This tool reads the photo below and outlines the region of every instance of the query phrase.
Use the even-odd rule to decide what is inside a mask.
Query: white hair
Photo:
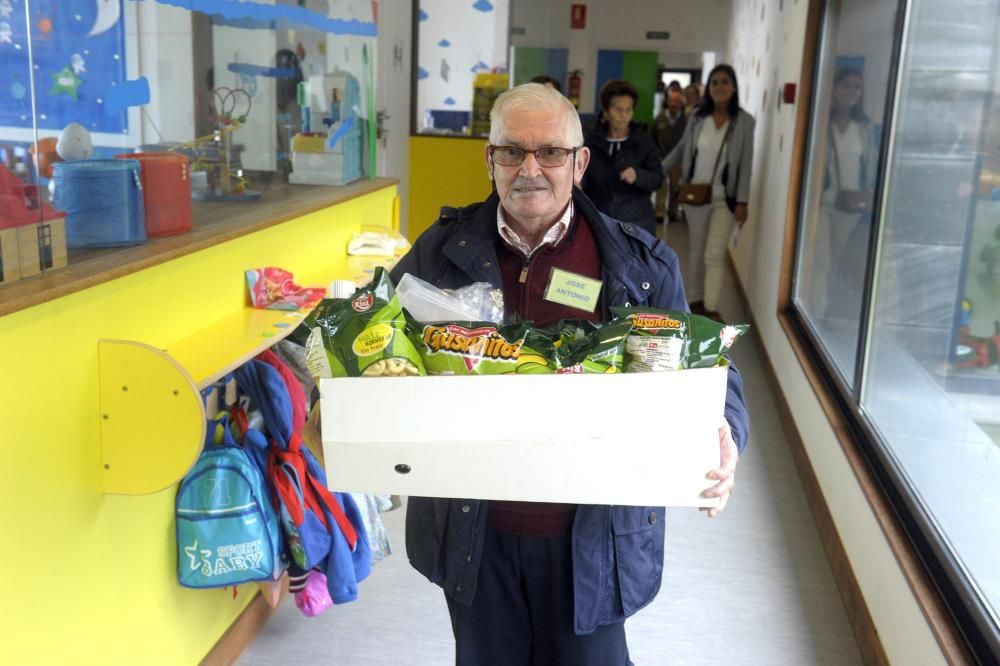
[[[549,86],[536,83],[527,83],[515,87],[501,94],[496,100],[490,112],[491,127],[489,137],[490,143],[497,144],[503,135],[505,116],[511,111],[549,109],[555,112],[560,112],[565,116],[566,137],[567,145],[562,147],[578,147],[583,145],[583,134],[579,115],[576,109],[563,94]]]

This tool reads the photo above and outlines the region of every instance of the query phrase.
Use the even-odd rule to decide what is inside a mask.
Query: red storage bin
[[[115,155],[116,158],[139,160],[141,167],[141,178],[145,211],[145,224],[147,236],[152,237],[167,236],[190,231],[192,227],[192,213],[190,171],[188,158],[181,154],[165,152],[136,153]]]

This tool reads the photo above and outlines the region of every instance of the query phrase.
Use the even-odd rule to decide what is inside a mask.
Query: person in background
[[[562,91],[561,85],[559,81],[552,77],[544,74],[540,74],[532,78],[529,82],[537,83],[551,87],[561,93]]]
[[[828,317],[857,322],[860,316],[862,282],[864,277],[872,202],[878,168],[878,146],[873,125],[864,110],[862,72],[853,68],[843,68],[834,77],[823,192],[821,199],[816,263],[814,274],[817,285],[826,285],[817,296],[826,303],[818,311]]]
[[[682,138],[687,121],[684,111],[684,98],[678,85],[677,89],[669,89],[662,112],[655,118],[653,126],[653,135],[658,147],[661,159],[666,157]],[[667,178],[656,194],[656,221],[662,221],[666,215],[670,221],[676,221],[678,217],[678,207],[677,194],[681,173],[680,164],[666,174]],[[667,202],[669,194],[669,209]]]
[[[722,321],[722,317],[717,310],[725,267],[725,255],[734,224],[742,225],[747,221],[753,152],[754,118],[740,107],[736,74],[731,65],[721,64],[712,69],[705,95],[693,117],[688,122],[681,141],[664,160],[663,167],[666,172],[682,165],[682,183],[711,184],[711,201],[698,205],[685,202],[683,191],[681,200],[689,232],[689,254],[688,293],[691,311]]]
[[[697,107],[700,100],[700,95],[699,90],[696,84],[692,83],[683,90],[685,102],[685,115],[689,118],[692,116]]]
[[[638,101],[638,92],[630,82],[619,80],[610,80],[602,88],[599,95],[602,113],[596,126],[585,140],[591,156],[590,165],[583,182],[583,189],[600,211],[622,221],[634,223],[655,236],[656,225],[651,196],[664,181],[656,142],[633,119],[635,106]]]
[[[675,79],[670,82],[667,87],[666,92],[668,94],[675,91],[678,92],[682,92],[682,87],[679,81]]]
[[[409,497],[406,518],[406,549],[412,566],[444,590],[455,636],[457,666],[554,664],[580,666],[623,666],[630,664],[623,621],[652,600],[660,587],[665,533],[663,507],[602,506]],[[677,256],[668,246],[636,226],[603,215],[578,188],[591,160],[577,112],[570,102],[552,88],[529,83],[502,93],[492,107],[489,143],[484,150],[485,166],[495,188],[487,200],[462,209],[443,208],[441,218],[425,231],[390,273],[395,283],[408,273],[447,290],[483,281],[503,290],[507,320],[531,320],[542,326],[569,317],[608,321],[611,307],[630,305],[684,310],[686,304]],[[718,481],[705,495],[722,498],[720,506],[706,511],[711,518],[723,510],[734,485],[738,457],[748,441],[749,425],[740,374],[730,365],[724,420],[719,426],[720,466],[707,474]],[[544,299],[544,291],[552,270],[557,268],[599,280],[598,307],[593,313]],[[515,395],[505,418],[516,418],[517,409],[537,409],[537,405],[517,404]],[[484,428],[495,417],[483,409]],[[643,412],[655,425],[655,409]]]

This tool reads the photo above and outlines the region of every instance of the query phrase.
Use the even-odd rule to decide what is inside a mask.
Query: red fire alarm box
[[[785,83],[783,91],[783,102],[786,104],[795,104],[796,88],[796,83]]]
[[[571,29],[585,29],[586,25],[586,18],[587,8],[585,4],[571,4]]]

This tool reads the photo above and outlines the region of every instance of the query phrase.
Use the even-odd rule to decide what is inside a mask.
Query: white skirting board
[[[716,506],[719,500],[703,498],[701,493],[716,482],[705,475],[719,465],[718,428],[724,413],[727,367],[670,372],[605,375],[532,375],[341,378],[321,380],[323,442],[329,485],[332,490],[422,496],[599,504],[675,506]]]

